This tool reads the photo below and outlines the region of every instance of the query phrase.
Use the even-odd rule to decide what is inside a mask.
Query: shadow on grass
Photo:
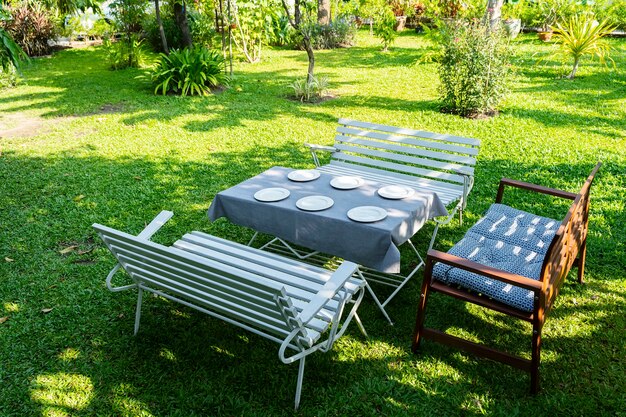
[[[6,279],[0,289],[0,299],[15,304],[7,322],[1,325],[0,357],[11,358],[3,363],[0,415],[46,415],[54,412],[82,416],[111,413],[117,415],[291,415],[297,367],[282,365],[275,355],[279,346],[219,321],[161,299],[146,299],[140,335],[132,337],[134,296],[131,292],[111,294],[104,287],[104,278],[114,262],[89,226],[95,221],[135,234],[162,209],[171,209],[177,214],[154,239],[167,245],[189,230],[200,230],[245,243],[253,232],[222,221],[208,223],[205,211],[216,193],[276,164],[300,167],[309,155],[286,144],[272,148],[210,154],[204,161],[187,162],[173,156],[152,162],[141,158],[108,159],[61,154],[46,159],[5,153],[0,161],[2,207],[0,252],[14,261],[0,263],[0,272]],[[619,363],[625,293],[608,284],[622,280],[624,226],[615,207],[623,197],[624,163],[603,165],[592,192],[592,217],[587,270],[592,278],[585,287],[567,283],[551,320],[569,327],[579,319],[587,330],[559,335],[559,327],[548,324],[545,335],[543,373],[544,393],[534,399],[527,395],[528,376],[501,365],[468,357],[429,342],[417,357],[409,349],[420,280],[414,280],[388,307],[396,326],[388,326],[367,297],[360,312],[371,339],[363,340],[355,326],[330,354],[316,354],[307,360],[301,415],[414,415],[434,413],[452,415],[479,414],[484,411],[516,413],[530,405],[547,413],[578,406],[578,412],[619,411],[619,391],[623,370]],[[471,217],[487,208],[493,199],[498,176],[506,176],[577,191],[595,161],[584,161],[568,164],[511,166],[503,173],[504,161],[485,161],[478,169],[477,182],[467,214]],[[467,328],[480,339],[521,352],[529,343],[528,329],[517,322],[481,315],[459,303],[434,297],[429,309],[429,324],[439,328]],[[511,202],[556,216],[563,207],[507,194]],[[454,225],[441,230],[439,239],[457,241],[464,231]],[[83,251],[60,252],[68,242],[76,242]],[[415,237],[421,252],[429,239]]]

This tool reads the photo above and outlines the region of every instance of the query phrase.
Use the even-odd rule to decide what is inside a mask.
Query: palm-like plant
[[[560,47],[560,52],[565,55],[573,58],[574,62],[572,70],[567,78],[572,79],[575,77],[581,57],[589,54],[592,58],[597,56],[601,63],[605,63],[605,57],[612,61],[609,55],[611,50],[610,46],[603,37],[612,32],[615,28],[606,20],[600,23],[580,15],[573,15],[565,24],[557,23],[554,29],[554,40]]]

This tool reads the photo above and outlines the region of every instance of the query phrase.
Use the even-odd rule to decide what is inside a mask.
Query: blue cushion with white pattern
[[[544,257],[560,223],[550,218],[538,216],[500,204],[493,204],[482,219],[470,228],[461,241],[451,248],[448,253],[488,266],[537,280],[540,274]],[[534,303],[533,292],[438,262],[433,269],[433,278],[448,284],[454,284],[482,294],[523,311],[532,312]]]

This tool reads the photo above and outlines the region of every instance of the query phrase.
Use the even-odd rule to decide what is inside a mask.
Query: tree
[[[285,12],[290,24],[302,37],[302,45],[307,53],[308,59],[307,84],[313,83],[314,79],[314,73],[315,59],[312,44],[312,26],[309,18],[305,21],[303,21],[302,8],[304,8],[306,13],[306,0],[294,0],[294,9],[292,14],[286,0],[281,0]]]
[[[505,0],[487,0],[487,4],[485,16],[485,19],[488,24],[490,29],[493,30],[497,29],[500,24],[501,16],[501,10]]]
[[[154,0],[155,5],[155,9],[156,19],[159,29],[159,31],[163,47],[163,50],[166,55],[169,55],[169,50],[165,33],[161,17],[160,9],[159,0]]]
[[[331,4],[330,0],[318,0],[318,11],[317,16],[318,20],[318,24],[325,26],[330,24],[331,20]]]
[[[187,8],[184,0],[175,0],[173,4],[174,19],[178,27],[181,32],[182,38],[182,43],[184,47],[192,47],[193,44],[188,22],[187,15]]]

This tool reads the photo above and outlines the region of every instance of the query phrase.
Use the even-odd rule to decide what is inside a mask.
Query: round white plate
[[[333,206],[334,202],[330,197],[319,195],[310,196],[304,197],[300,199],[296,202],[296,205],[299,209],[307,211],[318,211],[323,210],[329,208]]]
[[[375,222],[383,219],[387,217],[387,211],[382,208],[374,206],[360,206],[351,209],[347,212],[347,216],[352,220],[359,222]]]
[[[296,170],[289,172],[287,176],[290,180],[298,182],[305,182],[314,180],[320,177],[320,172],[316,170],[312,169],[310,170]]]
[[[259,201],[266,202],[273,202],[280,201],[287,198],[290,194],[290,191],[284,188],[266,188],[256,192],[254,195],[254,198]]]
[[[407,186],[399,185],[389,185],[383,187],[378,190],[378,194],[382,197],[388,199],[402,199],[410,196],[414,194],[415,190]]]
[[[335,177],[330,181],[330,185],[334,188],[343,190],[347,190],[357,188],[365,183],[362,178],[354,176],[338,176],[340,177]]]

